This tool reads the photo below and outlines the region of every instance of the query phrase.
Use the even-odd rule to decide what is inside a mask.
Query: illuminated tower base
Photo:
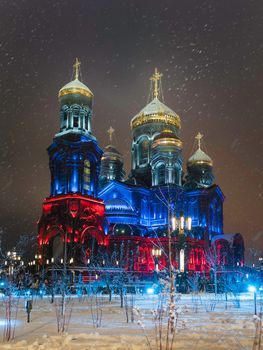
[[[60,263],[64,256],[65,246],[67,242],[67,261],[71,262],[75,265],[79,265],[86,264],[88,260],[91,262],[97,258],[99,251],[103,252],[106,242],[104,232],[104,214],[105,208],[102,200],[95,199],[86,195],[70,194],[47,198],[43,203],[42,210],[42,215],[38,225],[39,237],[38,235],[39,245],[39,253],[45,258],[44,264],[52,261]]]

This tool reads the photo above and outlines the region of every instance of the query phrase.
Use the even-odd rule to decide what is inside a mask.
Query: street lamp
[[[158,260],[162,253],[161,249],[157,249],[153,248],[152,250],[152,254],[154,258],[155,266],[155,271],[158,272],[159,272]]]
[[[183,246],[184,240],[184,236],[185,230],[190,231],[191,231],[192,227],[192,218],[190,217],[185,217],[181,212],[181,214],[178,220],[176,217],[172,217],[171,219],[172,227],[173,232],[178,226],[179,232],[179,236],[180,240],[179,240],[181,248],[179,251],[179,268],[180,272],[184,272],[185,270],[185,251]]]
[[[257,315],[257,304],[256,295],[257,291],[256,287],[251,285],[251,286],[248,287],[248,291],[252,293],[254,293],[254,314]]]

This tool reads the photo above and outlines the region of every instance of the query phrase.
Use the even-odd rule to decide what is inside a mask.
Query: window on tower
[[[140,158],[140,164],[147,164],[148,162],[148,157],[149,143],[148,139],[143,139],[140,144],[139,150]]]
[[[84,163],[83,181],[83,188],[85,191],[89,191],[90,189],[90,162],[89,160],[85,160]]]
[[[89,130],[88,116],[87,114],[85,117],[85,129],[88,130]]]
[[[158,185],[162,185],[165,184],[165,164],[160,164],[159,166],[158,164],[157,171],[157,183]]]
[[[73,127],[78,127],[79,125],[79,118],[74,116],[73,123]]]

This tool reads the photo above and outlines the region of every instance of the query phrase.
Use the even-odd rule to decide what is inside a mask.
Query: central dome
[[[171,109],[158,99],[158,97],[154,97],[154,99],[143,108],[131,121],[131,125],[132,129],[136,128],[136,127],[144,124],[155,123],[162,123],[174,125],[178,128],[180,129],[181,128],[181,124],[180,117]]]

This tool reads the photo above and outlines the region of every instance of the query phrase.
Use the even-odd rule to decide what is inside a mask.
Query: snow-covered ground
[[[80,297],[70,297],[66,310],[67,317],[70,313],[70,317],[65,334],[58,334],[56,313],[60,298],[56,297],[56,302],[52,305],[48,297],[41,298],[37,297],[33,298],[33,307],[31,315],[31,322],[27,323],[24,297],[19,298],[17,312],[14,337],[13,341],[0,343],[0,349],[23,349],[34,350],[47,349],[51,350],[60,349],[67,350],[71,349],[122,350],[138,350],[151,349],[147,339],[151,341],[152,350],[157,349],[155,342],[157,332],[153,318],[158,305],[158,295],[128,295],[126,305],[129,305],[129,323],[127,323],[125,306],[120,309],[120,296],[114,295],[110,303],[108,297],[100,295],[96,298],[87,296]],[[174,349],[200,349],[204,350],[233,349],[252,349],[255,332],[254,302],[251,294],[241,294],[239,309],[235,298],[228,295],[228,301],[225,301],[225,295],[220,295],[215,303],[214,295],[200,294],[194,298],[192,294],[179,296],[176,302],[177,313],[178,317],[177,328],[174,340]],[[2,297],[0,306],[1,314],[0,324],[1,338],[4,334],[6,306]],[[135,312],[135,321],[131,322],[132,297],[134,302]],[[100,322],[101,314],[101,323],[99,327],[95,326],[96,321]],[[167,322],[164,317],[163,328]],[[258,310],[260,302],[258,300]]]

